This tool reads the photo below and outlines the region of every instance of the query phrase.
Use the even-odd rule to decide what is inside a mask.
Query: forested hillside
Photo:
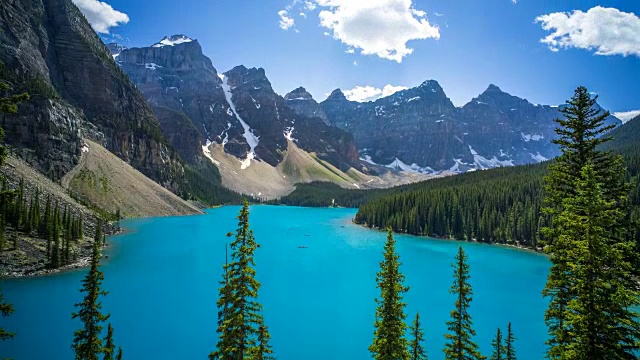
[[[382,228],[391,226],[394,231],[412,234],[460,239],[474,239],[485,242],[507,243],[516,242],[522,245],[534,247],[544,245],[544,241],[540,242],[540,229],[546,222],[540,211],[543,194],[542,185],[548,162],[540,164],[480,171],[382,190],[347,190],[323,183],[300,184],[294,192],[278,201],[282,204],[302,206],[329,206],[360,207],[354,221],[360,224]],[[632,183],[631,200],[634,206],[632,213],[634,219],[640,218],[640,182],[638,178],[640,171],[640,118],[636,118],[609,133],[613,140],[602,147],[607,150],[623,155],[628,168],[628,176]]]
[[[540,212],[543,196],[543,180],[548,162],[536,165],[485,171],[416,184],[407,189],[398,188],[389,193],[380,195],[370,195],[370,200],[361,205],[355,219],[357,223],[380,228],[391,227],[394,231],[412,234],[501,243],[517,243],[524,246],[537,247],[545,244],[541,239],[540,230],[546,223],[546,217]],[[640,182],[638,178],[640,171],[640,148],[637,135],[640,131],[640,119],[636,118],[608,134],[614,140],[603,145],[604,149],[623,155],[628,168],[627,175],[631,183],[632,220],[640,219]]]

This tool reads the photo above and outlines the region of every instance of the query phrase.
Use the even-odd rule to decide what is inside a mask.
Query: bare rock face
[[[321,119],[328,124],[327,116],[317,102],[313,98],[311,94],[307,92],[305,88],[300,87],[285,95],[286,105],[299,114],[310,118],[317,117]]]
[[[314,152],[342,169],[359,165],[358,152],[351,135],[337,128],[328,126],[320,118],[296,114],[282,97],[275,93],[263,69],[238,66],[222,74],[218,73],[209,59],[203,53],[199,42],[184,35],[172,35],[149,47],[125,49],[113,48],[116,61],[143,93],[152,107],[171,143],[186,160],[195,161],[203,155],[201,145],[212,142],[224,145],[224,150],[241,160],[246,158],[252,149],[257,159],[275,166],[282,161],[290,138],[305,150]]]
[[[507,94],[494,85],[490,85],[487,90],[461,108],[456,108],[436,81],[430,79],[417,87],[405,90],[371,102],[360,103],[349,101],[339,89],[334,91],[320,106],[330,123],[352,133],[362,150],[360,156],[366,161],[411,171],[431,173],[446,170],[459,172],[539,162],[559,155],[558,148],[550,142],[556,136],[554,130],[556,126],[553,120],[561,116],[560,107],[534,105],[523,99]],[[620,124],[619,119],[610,116],[606,124]]]
[[[159,123],[142,95],[115,62],[105,46],[71,0],[8,0],[0,2],[0,60],[4,65],[6,76],[16,90],[25,90],[35,95],[34,100],[22,106],[30,111],[16,116],[7,116],[5,120],[15,129],[22,129],[20,138],[10,135],[6,138],[13,146],[35,150],[33,139],[40,138],[42,148],[58,149],[39,161],[39,167],[45,172],[52,171],[58,177],[71,166],[79,154],[78,137],[83,134],[94,138],[115,154],[151,178],[168,187],[175,181],[175,174],[181,172],[181,162],[171,153]],[[50,125],[38,128],[36,118]],[[66,122],[71,125],[59,125]]]

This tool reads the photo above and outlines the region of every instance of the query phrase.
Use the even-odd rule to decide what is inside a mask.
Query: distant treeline
[[[299,184],[293,193],[273,203],[300,206],[335,206],[360,208],[354,222],[372,227],[381,228],[391,227],[395,232],[496,243],[518,243],[525,246],[538,247],[546,244],[540,230],[548,220],[540,211],[544,193],[542,184],[549,162],[538,164],[480,171],[381,190],[354,190],[344,189],[334,184],[324,183]],[[604,145],[603,149],[623,155],[628,168],[627,176],[632,186],[630,197],[632,208],[631,214],[632,220],[640,220],[640,140],[640,117],[610,132],[613,141]],[[635,233],[636,238],[640,238],[640,232]]]

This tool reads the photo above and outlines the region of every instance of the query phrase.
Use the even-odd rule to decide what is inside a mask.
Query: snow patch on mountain
[[[360,157],[360,160],[364,161],[372,165],[379,165],[373,161],[370,155],[365,155],[362,157]]]
[[[257,136],[255,136],[251,129],[238,114],[232,99],[231,87],[228,84],[228,77],[223,74],[219,74],[223,82],[222,85],[226,100],[229,105],[229,109],[236,118],[240,123],[244,130],[243,136],[246,140],[248,145],[250,146],[250,150],[247,155],[246,159],[241,161],[241,169],[245,169],[250,166],[252,160],[256,158],[255,149],[258,146],[259,140]]]
[[[161,68],[163,67],[154,63],[146,63],[145,66],[145,68],[152,70],[156,70],[157,68]]]
[[[540,162],[547,161],[548,159],[540,154],[538,151],[537,154],[530,153],[532,159],[538,162]]]
[[[497,167],[514,166],[513,160],[509,159],[510,160],[500,160],[494,155],[490,160],[480,155],[469,145],[469,150],[474,158],[474,162],[476,169],[481,170],[495,168]]]
[[[256,109],[260,109],[261,105],[251,96],[250,96],[256,108]]]
[[[152,47],[156,47],[157,48],[167,46],[173,46],[185,43],[191,42],[194,40],[182,35],[173,35],[175,36],[167,37],[163,38],[160,42],[153,45]]]
[[[400,159],[396,158],[393,162],[385,166],[388,168],[409,172],[425,174],[431,174],[435,171],[430,167],[421,167],[415,163],[408,165],[403,162]]]
[[[297,141],[297,139],[292,138],[293,130],[294,132],[294,127],[292,126],[290,127],[286,127],[284,131],[284,134],[285,138],[291,141]]]
[[[217,166],[221,165],[220,164],[219,162],[212,157],[209,147],[211,144],[211,143],[208,139],[206,145],[202,145],[203,155],[206,157],[213,163]]]
[[[543,134],[527,134],[521,133],[521,134],[523,141],[527,142],[532,141],[539,141],[545,138]]]

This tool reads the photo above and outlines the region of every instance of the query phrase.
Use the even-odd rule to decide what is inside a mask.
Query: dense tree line
[[[6,238],[6,227],[9,226],[23,235],[36,237],[47,240],[47,257],[50,267],[55,268],[72,263],[77,257],[75,247],[83,238],[82,215],[77,216],[71,212],[68,206],[62,208],[57,201],[53,203],[51,196],[47,196],[45,204],[41,208],[40,199],[40,192],[38,188],[29,200],[25,194],[24,179],[21,179],[17,189],[13,191],[13,197],[7,201],[3,201],[0,207],[0,252],[7,249]],[[17,249],[17,242],[18,236],[14,236],[11,249]],[[2,191],[8,192],[6,182],[3,182]]]
[[[392,227],[394,231],[412,234],[496,243],[516,243],[531,247],[542,247],[548,243],[541,230],[549,224],[549,215],[542,212],[545,190],[543,184],[548,171],[547,166],[558,162],[555,160],[547,163],[509,168],[503,168],[465,174],[449,178],[433,180],[364,195],[365,201],[360,207],[355,219],[357,223],[379,228]],[[640,119],[635,119],[623,129],[600,136],[604,139],[611,137],[613,141],[593,145],[600,151],[606,150],[623,155],[627,170],[618,176],[630,182],[629,196],[630,216],[633,221],[640,221],[640,147],[635,139],[628,132],[640,136]],[[636,227],[631,234],[640,244],[640,232]],[[603,127],[603,132],[611,129]],[[301,198],[303,193],[295,196]]]
[[[28,93],[16,94],[8,94],[10,87],[5,81],[0,80],[0,114],[11,113],[16,113],[18,104],[29,99]],[[3,185],[0,191],[0,250],[6,241],[5,226],[6,228],[5,210],[10,202],[14,200],[14,192],[7,190],[5,185],[6,181],[4,177],[0,175],[0,181]],[[9,316],[14,312],[14,308],[9,302],[5,301],[4,296],[0,290],[0,313],[3,318]],[[3,144],[4,138],[4,129],[0,127],[0,167],[5,165],[7,150]],[[15,334],[0,327],[0,341],[2,341],[13,338]],[[0,74],[5,75],[4,66],[0,62]]]
[[[540,211],[541,206],[542,180],[545,170],[537,166],[525,166],[512,169],[498,169],[494,171],[478,172],[457,180],[453,178],[428,181],[420,185],[420,189],[385,196],[361,205],[355,219],[356,223],[365,224],[371,227],[390,227],[397,232],[460,239],[505,243],[513,241],[531,246],[539,246],[540,236],[540,229],[546,220]]]

